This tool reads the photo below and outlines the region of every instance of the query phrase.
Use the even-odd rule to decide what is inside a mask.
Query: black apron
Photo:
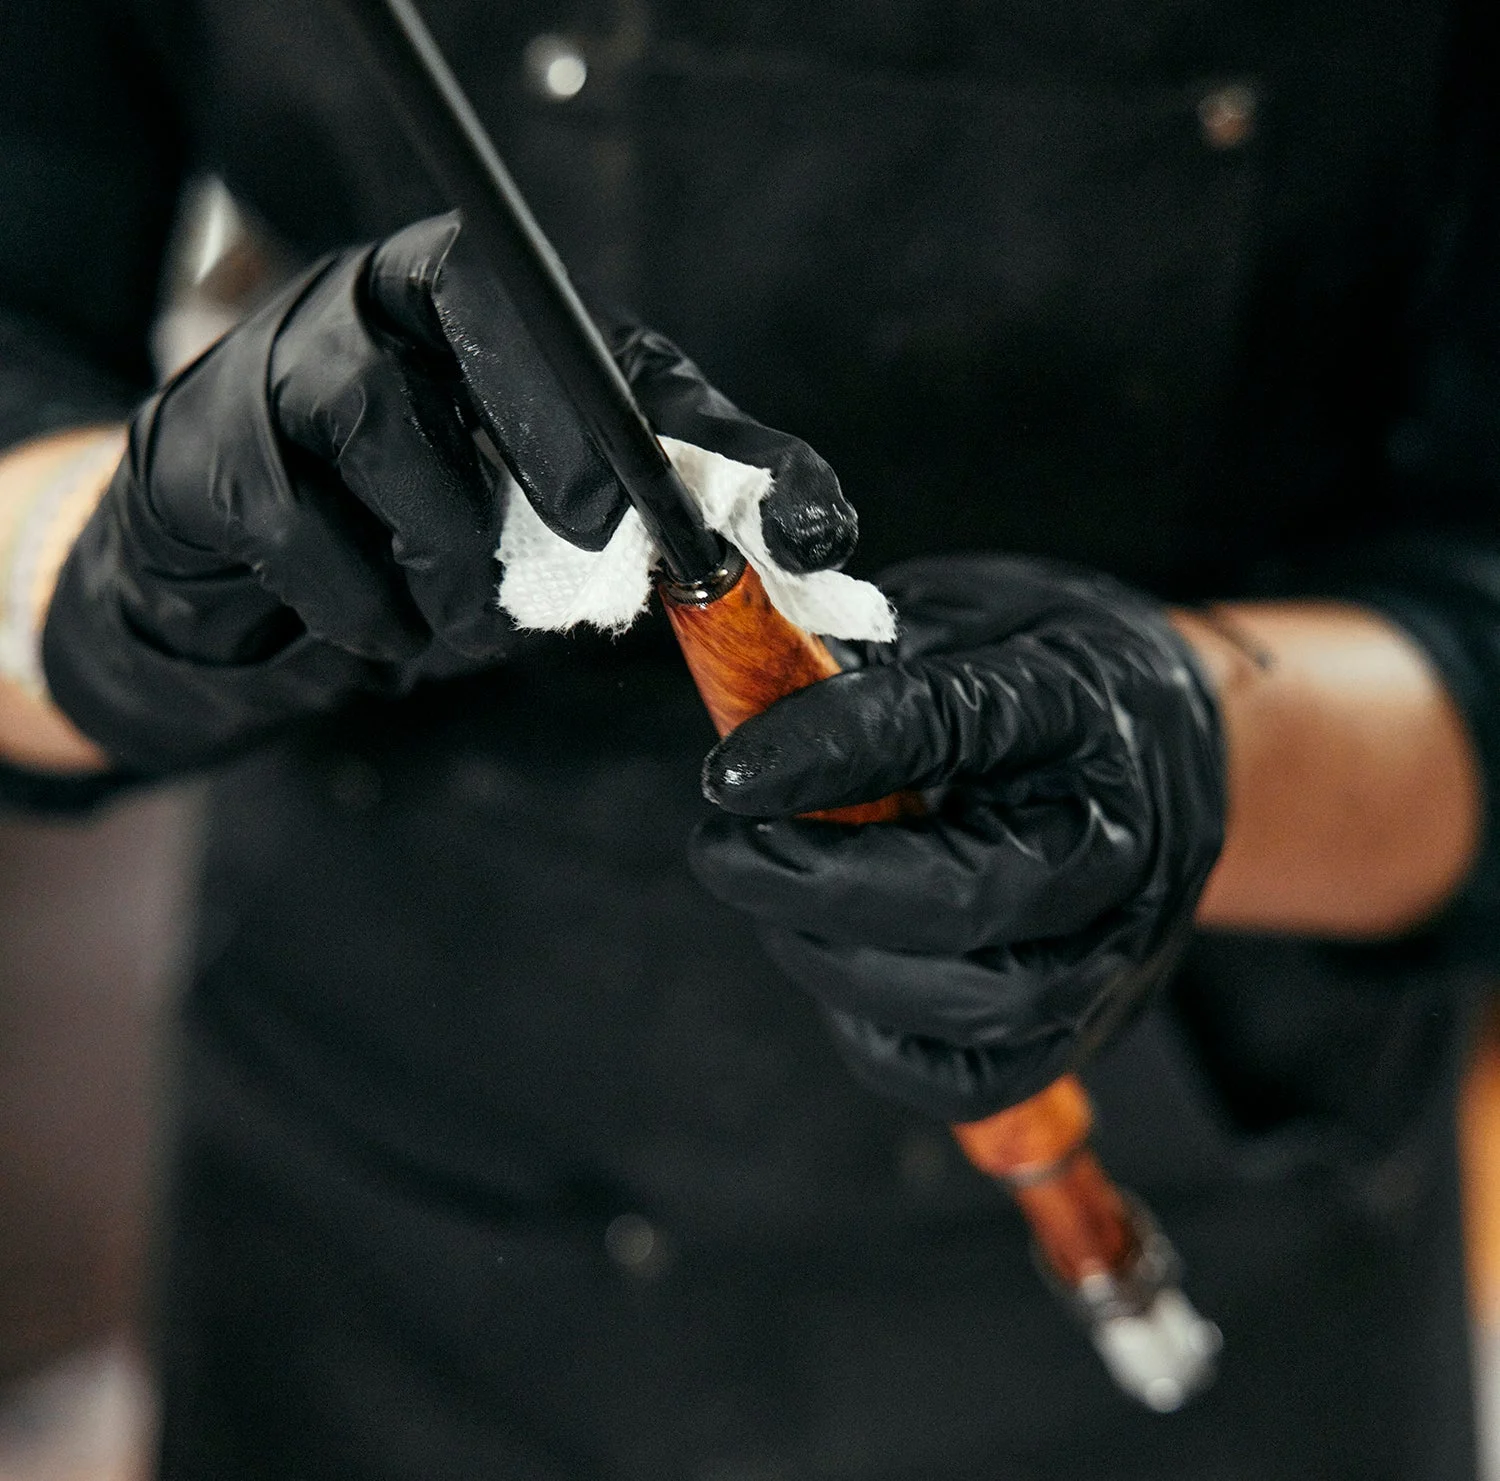
[[[1190,1291],[1227,1334],[1219,1387],[1170,1420],[1134,1410],[1032,1274],[1019,1218],[934,1128],[851,1087],[804,1000],[762,958],[746,925],[694,886],[682,858],[710,730],[657,622],[626,641],[530,639],[498,673],[366,707],[231,772],[217,788],[184,1057],[182,1131],[165,1308],[165,1473],[173,1478],[617,1478],[621,1481],[994,1481],[998,1478],[1463,1478],[1474,1468],[1449,1103],[1466,987],[1434,949],[1363,953],[1244,940],[1204,943],[1161,1008],[1093,1070],[1104,1155],[1156,1208],[1191,1265]],[[864,520],[860,570],[918,552],[996,547],[1068,555],[1179,598],[1247,589],[1263,565],[1343,529],[1379,478],[1412,289],[1427,256],[1444,19],[1419,7],[1195,5],[505,5],[452,0],[425,8],[574,270],[675,336],[748,411],[809,438],[838,469]],[[382,232],[438,206],[321,12],[289,0],[161,6],[190,131],[235,188],[302,252]],[[526,42],[555,31],[575,38],[591,70],[576,100],[548,101],[527,78]],[[1259,110],[1234,148],[1205,133],[1204,109],[1228,87],[1248,88]]]

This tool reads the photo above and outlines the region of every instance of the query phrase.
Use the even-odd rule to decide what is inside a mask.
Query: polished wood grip
[[[982,1172],[1007,1182],[1031,1225],[1041,1251],[1060,1279],[1072,1288],[1091,1273],[1118,1273],[1129,1266],[1137,1251],[1137,1238],[1127,1204],[1086,1146],[1092,1116],[1086,1092],[1076,1078],[1067,1074],[1026,1101],[978,1122],[955,1125],[953,1133],[971,1162]],[[721,737],[783,696],[840,672],[824,643],[791,623],[771,604],[757,575],[749,566],[728,593],[706,603],[678,601],[662,586],[663,604],[699,691]],[[904,793],[873,802],[808,815],[848,823],[889,822],[921,812],[921,802],[914,794]]]
[[[1064,1076],[1019,1105],[999,1112],[981,1121],[954,1125],[953,1134],[973,1164],[991,1176],[1023,1181],[1036,1180],[1086,1143],[1092,1125],[1092,1113],[1086,1092],[1075,1076]]]
[[[719,734],[723,736],[782,697],[840,672],[840,667],[820,640],[790,622],[772,605],[757,574],[749,565],[728,593],[706,604],[678,603],[663,589],[664,607],[702,699]],[[898,794],[871,802],[811,813],[811,817],[849,823],[886,822],[921,812],[921,800],[910,794]]]
[[[1032,1228],[1041,1251],[1056,1274],[1072,1288],[1094,1274],[1118,1274],[1133,1265],[1139,1249],[1137,1226],[1127,1203],[1086,1144],[1093,1116],[1085,1089],[1075,1076],[1066,1074],[1024,1102],[977,1122],[954,1125],[952,1132],[972,1164],[986,1174],[1006,1181]]]

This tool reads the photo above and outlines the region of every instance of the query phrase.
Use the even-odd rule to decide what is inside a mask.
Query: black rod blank
[[[421,17],[410,0],[339,0],[422,162],[448,201],[462,213],[464,227],[496,274],[580,420],[621,483],[679,583],[708,585],[726,562],[721,541],[704,527],[697,507],[643,417],[620,370]]]

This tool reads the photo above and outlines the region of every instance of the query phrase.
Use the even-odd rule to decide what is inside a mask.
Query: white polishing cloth
[[[561,631],[583,622],[613,632],[625,631],[648,604],[656,552],[635,508],[628,509],[604,551],[582,551],[547,528],[512,481],[497,557],[503,568],[499,591],[500,604],[521,629]],[[895,612],[878,588],[838,572],[789,573],[777,565],[764,545],[759,507],[772,485],[771,473],[664,436],[661,443],[685,484],[698,500],[706,525],[736,546],[760,576],[771,603],[796,625],[814,633],[855,641],[891,641],[896,634]]]

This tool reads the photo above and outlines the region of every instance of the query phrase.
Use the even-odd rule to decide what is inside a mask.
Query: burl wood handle
[[[1007,1181],[1030,1223],[1040,1248],[1060,1279],[1073,1289],[1089,1274],[1123,1272],[1137,1253],[1137,1237],[1126,1203],[1086,1146],[1092,1116],[1085,1090],[1070,1074],[1023,1103],[980,1121],[952,1128],[969,1161],[986,1174]],[[679,601],[663,586],[664,606],[701,696],[721,736],[783,696],[840,672],[838,665],[822,642],[789,622],[771,604],[758,577],[749,567],[725,595],[703,603]],[[899,794],[877,801],[811,815],[847,823],[889,822],[921,812],[921,803],[913,794]]]

